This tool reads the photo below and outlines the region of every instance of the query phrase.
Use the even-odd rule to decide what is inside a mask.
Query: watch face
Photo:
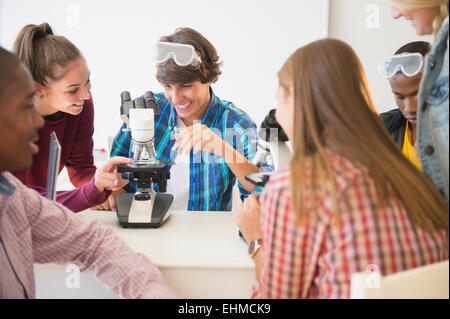
[[[256,241],[252,240],[249,245],[248,252],[250,254],[252,254],[255,247],[255,242]]]

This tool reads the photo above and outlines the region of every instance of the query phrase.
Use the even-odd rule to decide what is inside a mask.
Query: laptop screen
[[[59,165],[60,161],[61,147],[54,131],[50,132],[50,142],[48,162],[47,178],[46,193],[46,197],[51,200],[55,200],[56,196],[56,184],[57,178],[59,171]]]

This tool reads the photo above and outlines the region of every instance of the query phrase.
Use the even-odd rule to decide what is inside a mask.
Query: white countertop
[[[223,268],[254,269],[254,264],[247,253],[247,244],[238,234],[238,228],[234,221],[234,214],[230,212],[193,212],[173,211],[167,221],[159,228],[136,229],[130,228],[121,228],[118,224],[115,212],[107,211],[96,211],[88,210],[78,214],[83,216],[97,220],[104,226],[109,227],[133,249],[146,255],[159,267],[166,268],[194,267],[199,268]]]
[[[159,228],[149,228],[141,229],[120,227],[115,212],[87,210],[76,214],[85,218],[97,220],[101,225],[110,228],[134,250],[144,254],[148,257],[158,266],[168,284],[184,298],[249,298],[251,294],[251,288],[255,279],[254,264],[247,252],[247,244],[238,234],[238,228],[234,221],[234,212],[196,212],[172,211],[168,220]],[[37,298],[117,298],[112,292],[108,291],[91,275],[82,273],[80,287],[76,289],[70,289],[65,286],[65,281],[69,275],[65,265],[49,264],[45,265],[35,264]],[[64,168],[58,178],[57,190],[68,190],[73,188]]]
[[[238,229],[234,222],[234,214],[230,212],[190,212],[174,211],[166,222],[159,228],[136,229],[130,228],[121,228],[118,224],[116,214],[110,211],[94,211],[88,210],[77,214],[85,218],[97,220],[102,225],[110,228],[133,249],[148,256],[160,269],[167,283],[183,298],[219,298],[223,299],[236,298],[249,298],[255,278],[254,264],[247,252],[247,245],[238,234]],[[66,287],[66,280],[71,274],[67,272],[67,265],[45,264],[35,264],[36,290],[36,298],[118,298],[113,293],[105,289],[100,282],[88,273],[81,273],[80,286],[75,289]]]

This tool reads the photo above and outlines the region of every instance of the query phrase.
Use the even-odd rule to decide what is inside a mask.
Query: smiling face
[[[186,126],[191,126],[194,121],[200,121],[208,108],[210,101],[210,93],[209,91],[210,83],[206,83],[204,84],[199,81],[195,81],[187,84],[163,84],[165,96],[174,107],[178,115]]]
[[[403,115],[409,122],[411,126],[415,127],[417,122],[417,101],[419,88],[422,77],[422,72],[413,77],[408,77],[400,72],[389,80],[392,90],[394,94],[396,103]]]
[[[37,113],[33,103],[34,99],[34,86],[31,76],[25,66],[22,63],[13,73],[11,83],[7,89],[8,94],[4,94],[0,99],[0,171],[6,170],[11,172],[24,170],[30,167],[32,163],[32,156],[38,152],[38,148],[35,143],[38,138],[38,129],[43,126],[44,122],[41,116]]]
[[[392,15],[395,20],[403,16],[407,20],[412,20],[412,26],[416,29],[416,33],[419,35],[433,34],[433,21],[439,12],[439,6],[434,7],[419,9],[409,9],[411,10],[402,9],[392,6]]]
[[[73,115],[77,115],[81,113],[83,109],[83,105],[85,101],[90,99],[90,91],[91,87],[90,78],[90,73],[86,63],[83,57],[80,57],[75,60],[68,63],[64,68],[60,66],[55,67],[54,73],[57,80],[53,81],[49,80],[45,86],[36,83],[36,95],[41,97],[36,106],[39,113],[43,116],[54,114],[59,111]]]

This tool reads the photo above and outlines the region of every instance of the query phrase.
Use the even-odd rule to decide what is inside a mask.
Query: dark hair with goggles
[[[199,81],[204,84],[216,82],[221,73],[220,68],[221,62],[219,62],[219,57],[215,48],[204,36],[197,31],[190,28],[178,28],[173,34],[161,37],[155,47],[155,61],[157,65],[156,77],[159,82],[165,84],[184,84]]]
[[[377,66],[378,74],[384,78],[390,78],[394,76],[399,72],[401,72],[406,76],[411,77],[415,76],[421,72],[423,72],[424,60],[425,55],[430,51],[431,46],[428,42],[420,41],[415,41],[407,44],[398,49],[394,55],[385,57],[380,60]]]

